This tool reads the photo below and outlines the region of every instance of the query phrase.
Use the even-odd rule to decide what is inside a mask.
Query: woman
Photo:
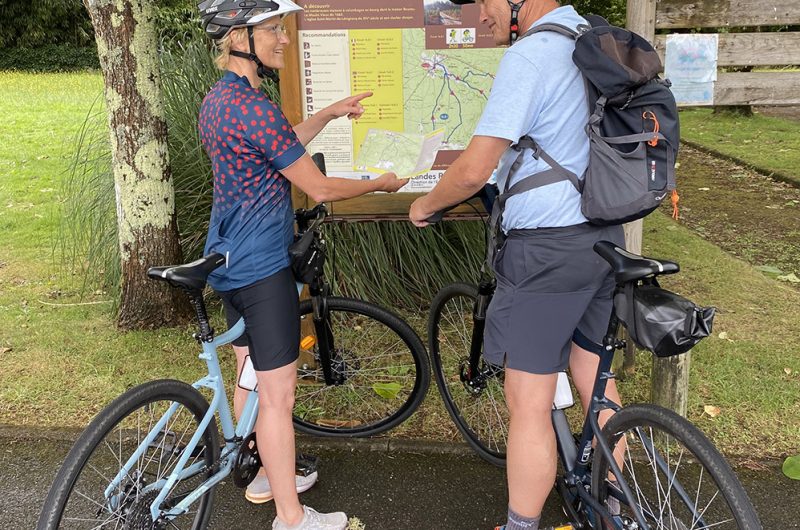
[[[329,178],[321,173],[304,149],[329,121],[344,116],[357,119],[364,111],[360,101],[371,95],[369,91],[335,103],[293,128],[279,108],[258,89],[265,77],[276,79],[273,69],[283,68],[288,40],[280,18],[302,9],[288,0],[252,0],[246,3],[227,0],[208,0],[199,6],[206,33],[218,42],[220,53],[216,64],[226,72],[204,99],[199,116],[199,130],[204,148],[211,160],[214,177],[214,197],[205,253],[219,252],[227,256],[226,265],[209,276],[209,283],[222,298],[229,327],[242,316],[246,324],[246,334],[234,342],[239,374],[248,354],[255,368],[258,385],[259,413],[255,428],[259,452],[266,470],[248,488],[247,497],[257,503],[275,498],[277,515],[273,523],[273,529],[344,529],[348,523],[344,513],[321,514],[300,504],[297,493],[312,486],[317,476],[295,477],[295,451],[292,419],[299,340],[299,306],[296,286],[289,267],[288,248],[293,236],[293,214],[290,194],[291,184],[295,184],[317,202],[341,200],[376,191],[395,192],[405,183],[389,172],[372,181]],[[237,388],[233,401],[237,418],[245,402],[246,392]]]

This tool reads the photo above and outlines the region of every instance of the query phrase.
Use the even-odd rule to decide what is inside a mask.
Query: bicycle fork
[[[486,377],[482,372],[480,364],[483,350],[483,342],[487,310],[495,288],[495,284],[494,280],[481,280],[478,287],[478,295],[472,310],[473,326],[469,357],[465,372],[462,372],[461,377],[462,382],[473,392],[478,393],[483,390]]]
[[[330,322],[330,315],[327,306],[327,298],[320,288],[312,288],[312,315],[314,328],[317,340],[317,345],[319,356],[319,362],[322,364],[323,374],[326,385],[333,385],[343,383],[342,373],[334,374],[332,365],[335,349],[335,345]]]

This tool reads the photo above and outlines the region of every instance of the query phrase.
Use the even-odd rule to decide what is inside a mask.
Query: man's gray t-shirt
[[[551,31],[545,31],[533,34],[518,41],[504,53],[486,106],[474,134],[507,139],[515,143],[524,135],[530,135],[545,151],[565,168],[582,178],[588,164],[589,144],[585,129],[589,116],[583,78],[571,59],[575,47],[573,39]],[[587,222],[580,210],[580,195],[568,180],[540,187],[510,198],[506,204],[503,217],[503,230],[569,226]],[[588,23],[570,6],[562,6],[541,17],[534,25],[554,23],[572,28]],[[512,179],[511,186],[524,177],[550,169],[546,162],[533,158],[529,149],[524,156],[524,161]],[[500,191],[504,189],[508,169],[519,153],[509,148],[502,156],[497,174]]]

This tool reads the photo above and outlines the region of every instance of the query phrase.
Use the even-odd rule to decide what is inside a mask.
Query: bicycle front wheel
[[[730,466],[702,432],[684,418],[669,410],[653,405],[633,405],[624,408],[610,419],[601,433],[621,462],[624,479],[632,491],[636,506],[641,512],[650,528],[661,529],[697,530],[711,528],[718,530],[758,530],[762,526],[747,494]],[[610,496],[625,499],[610,482],[610,465],[602,452],[596,449],[594,453],[592,487],[595,497],[604,504]],[[634,528],[635,514],[626,500],[620,500],[620,516],[624,528]],[[602,529],[615,528],[604,521]]]
[[[199,530],[205,528],[210,517],[213,500],[213,488],[200,497],[185,513],[169,520],[153,520],[150,508],[163,487],[208,409],[208,404],[201,394],[191,386],[175,380],[162,380],[149,382],[131,389],[112,402],[92,421],[71,449],[48,494],[37,526],[38,530],[98,528],[162,528]],[[177,481],[161,504],[162,511],[174,507],[210,475],[218,459],[219,447],[216,424],[213,417],[185,466],[194,466],[195,472]],[[125,466],[133,455],[137,455],[129,466]]]
[[[481,357],[477,374],[469,374],[469,358],[473,333],[473,310],[478,293],[476,286],[460,283],[445,286],[432,301],[428,324],[429,346],[436,381],[446,409],[467,442],[482,458],[497,466],[505,466],[509,416],[503,389],[504,367],[488,364]],[[475,338],[481,342],[480,347],[482,352],[482,336]]]
[[[327,386],[320,361],[319,345],[312,321],[313,314],[311,300],[303,300],[300,305],[301,320],[310,323],[304,327],[304,334],[313,338],[314,345],[305,350],[301,345],[294,411],[294,424],[299,431],[317,435],[350,437],[374,435],[390,429],[402,422],[414,412],[424,397],[430,382],[429,368],[423,344],[408,324],[387,310],[366,302],[349,298],[327,297],[327,307],[329,332],[333,339],[334,346],[331,355],[331,368],[340,383]]]

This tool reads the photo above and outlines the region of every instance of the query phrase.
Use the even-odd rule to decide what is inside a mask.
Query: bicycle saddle
[[[149,268],[147,272],[148,277],[158,280],[166,281],[173,286],[193,290],[198,290],[202,291],[205,287],[208,275],[214,270],[225,263],[225,256],[218,253],[214,253],[209,255],[188,264],[173,266],[159,266]]]
[[[658,260],[634,254],[627,251],[608,241],[598,241],[593,247],[594,251],[604,258],[611,266],[615,273],[615,281],[620,284],[641,279],[646,277],[677,273],[680,269],[677,263],[665,260]]]

